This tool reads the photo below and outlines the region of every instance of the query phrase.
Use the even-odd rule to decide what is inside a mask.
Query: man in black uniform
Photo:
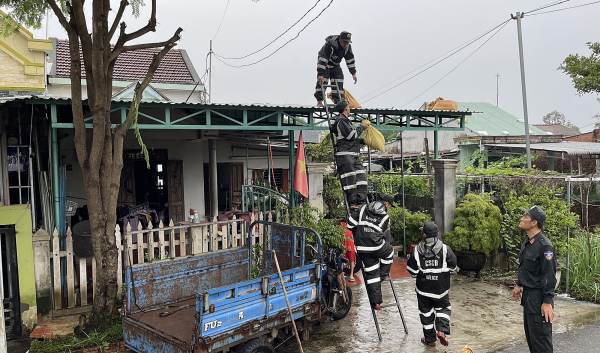
[[[342,59],[346,59],[346,64],[356,84],[357,81],[354,54],[353,55],[351,44],[351,33],[344,31],[339,35],[331,35],[326,38],[324,44],[318,54],[317,71],[318,78],[314,96],[317,99],[319,107],[323,107],[323,102],[324,98],[321,89],[322,84],[330,80],[333,85],[336,81],[340,90],[332,89],[332,97],[335,104],[340,100],[338,94],[341,96],[341,100],[345,100],[343,87],[344,77],[340,64]]]
[[[449,299],[450,279],[450,273],[457,270],[457,259],[451,248],[438,239],[438,226],[433,222],[426,222],[420,229],[423,234],[423,239],[413,251],[407,263],[407,269],[411,276],[416,278],[416,289],[420,319],[423,326],[424,337],[420,339],[423,344],[434,347],[438,338],[443,345],[447,346],[449,342],[446,336],[450,334],[450,325],[451,307]]]
[[[530,352],[535,353],[553,353],[552,334],[552,323],[554,316],[553,305],[554,291],[556,283],[556,262],[553,244],[541,233],[546,220],[545,212],[536,205],[529,209],[521,208],[525,213],[520,222],[519,227],[525,230],[527,235],[523,242],[519,258],[519,270],[517,284],[512,293],[512,299],[516,301],[520,300],[523,307],[523,316],[525,333]]]
[[[355,247],[356,251],[363,263],[363,277],[365,281],[369,300],[373,309],[380,310],[380,305],[382,302],[381,283],[389,274],[393,259],[394,250],[391,245],[386,242],[383,233],[388,226],[389,217],[387,213],[388,209],[393,206],[393,198],[389,195],[382,195],[381,201],[372,202],[363,206],[359,209],[353,212],[349,218],[347,228],[353,232]]]
[[[367,200],[368,183],[365,171],[359,158],[360,144],[364,141],[360,137],[364,130],[369,129],[369,124],[368,120],[364,120],[361,125],[355,129],[349,119],[350,110],[349,105],[346,101],[341,101],[337,103],[336,108],[340,114],[336,118],[331,128],[331,132],[336,138],[336,150],[335,155],[337,167],[340,178],[343,191],[346,195],[348,204],[351,208],[360,205],[365,204]]]

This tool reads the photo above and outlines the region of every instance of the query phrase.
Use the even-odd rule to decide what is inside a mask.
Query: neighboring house
[[[473,114],[467,118],[464,131],[438,131],[438,153],[448,157],[458,154],[461,161],[461,168],[465,167],[474,151],[479,149],[479,140],[475,137],[494,136],[521,136],[525,134],[525,126],[522,120],[511,114],[489,103],[479,102],[457,102],[458,111],[469,111]],[[424,139],[428,138],[429,151],[433,153],[435,146],[435,134],[431,131],[404,131],[403,135],[402,148],[405,154],[423,153],[425,150]],[[397,140],[386,144],[386,154],[391,154],[394,162],[400,159],[400,146]],[[529,130],[531,135],[546,135],[546,132],[530,124]],[[458,138],[462,139],[460,144],[454,142]],[[384,165],[388,164],[387,160]]]
[[[143,101],[199,102],[204,92],[204,87],[185,50],[181,49],[171,49],[165,56],[158,67],[150,84],[143,93]],[[161,49],[143,49],[122,53],[115,63],[113,78],[113,100],[131,100],[135,83],[144,79],[153,57]],[[55,97],[71,98],[69,42],[51,37],[54,49],[49,56],[52,65],[48,78],[48,93]],[[85,78],[86,72],[82,61],[82,98],[87,99],[87,82]]]
[[[554,135],[559,135],[565,137],[572,136],[580,134],[580,131],[565,126],[561,124],[534,124],[534,126],[545,131]]]
[[[594,129],[593,131],[585,133],[582,133],[574,135],[564,138],[564,141],[569,141],[590,142],[596,142],[596,143],[600,142],[600,129]]]
[[[32,247],[32,204],[33,194],[38,190],[33,190],[31,186],[36,176],[31,166],[30,147],[31,114],[19,110],[10,115],[0,110],[0,223],[2,267],[4,303],[3,308],[6,321],[6,333],[8,338],[20,338],[23,326],[30,330],[35,325],[37,316],[36,289],[34,275],[34,259]],[[7,36],[0,36],[0,98],[39,94],[45,91],[45,74],[46,54],[52,52],[52,41],[35,39],[29,31],[19,25],[15,32]],[[6,15],[0,10],[0,16]],[[0,26],[4,25],[0,19]]]

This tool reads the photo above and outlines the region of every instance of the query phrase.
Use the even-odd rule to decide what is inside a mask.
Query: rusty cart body
[[[221,352],[235,351],[246,342],[258,338],[271,342],[282,329],[288,331],[291,323],[282,288],[271,253],[272,248],[276,250],[284,281],[295,320],[304,337],[308,339],[308,328],[311,322],[321,320],[321,281],[322,247],[319,235],[311,229],[269,222],[257,221],[250,226],[249,239],[244,246],[178,259],[131,265],[126,269],[123,328],[126,347],[137,352]],[[252,230],[258,222],[262,222],[266,235],[260,247],[252,244]],[[305,253],[307,235],[317,243],[317,254],[309,261]],[[261,263],[263,276],[251,279],[253,256],[255,265]]]

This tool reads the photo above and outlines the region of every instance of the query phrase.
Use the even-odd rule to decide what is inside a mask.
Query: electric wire
[[[441,59],[428,66],[422,70],[404,80],[397,84],[374,96],[364,101],[365,103],[374,99],[382,95],[407,82],[413,78],[428,70],[433,67],[456,54],[500,27],[505,25],[510,19],[501,23],[496,26],[473,39],[467,43],[460,46],[435,59],[404,75],[398,79],[392,82],[392,83],[399,80],[407,76],[413,72],[434,61],[441,57]],[[359,100],[363,101],[362,99],[371,95],[375,92],[381,90],[381,88],[363,97],[359,98]],[[388,87],[391,83],[386,85]]]
[[[528,15],[531,16],[546,14],[556,12],[560,12],[560,11],[572,9],[582,7],[591,5],[595,4],[600,3],[600,1],[596,1],[588,3],[574,6],[559,9],[547,11],[539,13]]]
[[[215,39],[219,32],[224,19],[225,15],[227,11],[228,7],[230,1],[228,0],[226,6],[221,20],[218,28],[213,38],[213,40]]]
[[[510,22],[510,18],[487,39],[478,47],[470,54],[447,73],[421,93],[411,100],[403,105],[402,108],[409,104],[424,94],[440,82],[454,71],[467,60],[478,51],[488,42],[501,30]]]
[[[291,26],[278,36],[269,43],[261,48],[249,54],[239,57],[225,57],[215,54],[215,56],[218,56],[225,60],[237,60],[246,58],[259,52],[265,49],[276,41],[288,32],[294,27],[303,19],[318,5],[321,0],[317,0],[317,1],[302,17]]]
[[[537,8],[523,13],[523,14],[527,14],[542,10],[550,7],[560,5],[558,4],[564,3],[569,1],[571,0],[560,0]]]
[[[321,10],[317,16],[310,21],[298,32],[296,36],[285,43],[278,48],[273,52],[265,57],[256,61],[252,63],[241,65],[234,65],[227,63],[221,59],[221,56],[213,52],[218,60],[224,64],[230,67],[239,68],[251,66],[259,63],[269,58],[286,46],[294,40],[298,38],[301,33],[313,22],[317,19],[330,7],[334,0],[331,0],[327,6]]]

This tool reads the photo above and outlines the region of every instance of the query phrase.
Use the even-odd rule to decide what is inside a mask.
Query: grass
[[[569,268],[570,272],[570,295],[577,299],[584,300],[596,303],[600,303],[600,233],[584,233],[579,234],[572,242]]]
[[[31,342],[31,351],[41,353],[69,352],[73,350],[77,350],[88,347],[98,347],[104,350],[108,349],[110,343],[122,341],[123,337],[122,321],[121,317],[116,316],[111,319],[111,324],[108,330],[102,333],[93,333],[84,338],[77,338],[74,334],[70,334],[62,336],[57,336],[53,339],[36,340]]]

